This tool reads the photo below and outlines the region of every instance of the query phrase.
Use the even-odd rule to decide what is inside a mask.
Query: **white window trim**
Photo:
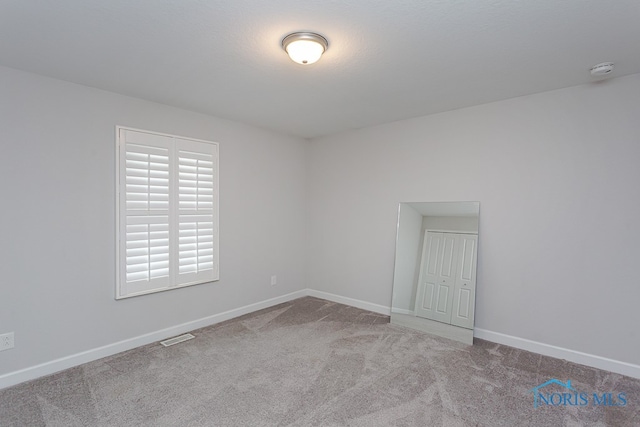
[[[115,298],[120,299],[180,288],[219,280],[219,143],[121,126],[116,126],[116,276],[116,287]],[[160,147],[162,140],[166,146],[168,170],[167,199],[167,210],[162,208],[135,211],[127,208],[126,165],[126,152],[127,142],[124,135],[152,138],[153,142],[148,145],[144,143],[131,143],[131,146],[147,147]],[[153,218],[166,218],[168,230],[162,233],[168,233],[167,254],[167,275],[161,278],[127,282],[126,242],[128,218],[130,227],[140,217],[139,223],[153,224]],[[212,238],[206,242],[212,253],[212,268],[185,274],[180,273],[180,256],[188,252],[181,249],[179,237],[180,232],[189,233],[188,228],[202,224],[196,219],[204,216],[212,218],[206,220],[207,230],[211,230]],[[212,202],[202,204],[185,201],[180,197],[188,197],[187,193],[182,193],[178,185],[180,161],[200,163],[194,158],[208,155],[212,156],[204,164],[211,162],[212,171],[205,176],[211,176],[212,184],[206,186],[212,188]],[[147,256],[151,259],[152,248],[151,237],[148,237]],[[187,207],[180,209],[179,205],[182,200],[184,204],[197,206],[195,208]],[[132,290],[134,282],[145,289]],[[198,177],[196,185],[199,194],[200,186]],[[149,266],[148,275],[152,276],[152,270]],[[148,228],[147,234],[151,235],[152,230]],[[185,153],[183,158],[179,153]],[[149,148],[150,152],[156,148]],[[186,168],[193,167],[187,164]]]

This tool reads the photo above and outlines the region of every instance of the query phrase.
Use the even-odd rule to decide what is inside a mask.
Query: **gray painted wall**
[[[419,267],[419,260],[418,255],[421,250],[420,246],[421,238],[421,228],[424,217],[416,210],[407,203],[402,203],[399,209],[394,268],[393,287],[392,310],[413,311],[415,298],[414,293],[414,285],[416,278],[415,272]]]
[[[1,137],[0,174],[2,234],[0,248],[0,302],[0,333],[15,331],[15,349],[0,352],[0,375],[282,295],[304,288],[305,257],[306,141],[203,115],[0,67],[0,121]],[[220,142],[220,281],[212,283],[118,301],[114,301],[115,265],[115,125],[121,125]],[[278,284],[272,287],[270,281],[271,274],[277,274]]]
[[[640,256],[640,228],[636,227],[640,211],[638,184],[640,180],[640,74],[369,128],[314,140],[309,152],[309,266],[307,281],[310,288],[385,305],[391,302],[397,205],[403,200],[432,201],[478,200],[480,204],[479,249],[476,312],[476,326],[483,329],[636,364],[640,362],[637,303],[640,299],[636,265]]]
[[[640,297],[634,266],[638,258],[640,202],[638,195],[640,147],[640,74],[632,76],[374,127],[307,142],[228,121],[0,67],[0,128],[2,132],[0,171],[2,242],[0,332],[16,331],[16,349],[0,352],[0,375],[306,288],[390,306],[398,203],[407,200],[433,201],[478,200],[481,204],[476,326],[484,329],[637,364],[640,357],[636,325],[640,320],[636,304]],[[220,180],[221,281],[120,301],[114,301],[115,259],[115,128],[116,124],[220,142]],[[278,286],[269,286],[270,275],[278,274]]]

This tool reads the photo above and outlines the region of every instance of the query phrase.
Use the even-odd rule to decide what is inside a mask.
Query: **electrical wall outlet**
[[[276,275],[272,275],[271,278],[271,285],[273,286],[277,284],[277,277]]]
[[[10,349],[14,347],[14,332],[4,334],[0,335],[0,351],[6,350]]]

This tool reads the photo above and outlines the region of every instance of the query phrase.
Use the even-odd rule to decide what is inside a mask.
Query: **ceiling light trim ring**
[[[328,48],[329,43],[325,37],[319,34],[311,32],[294,32],[284,37],[281,44],[283,48],[291,58],[291,59],[300,64],[307,65],[316,62],[320,57]],[[291,44],[296,42],[313,42],[320,46],[322,50],[317,58],[308,62],[294,59],[292,53],[288,48]]]

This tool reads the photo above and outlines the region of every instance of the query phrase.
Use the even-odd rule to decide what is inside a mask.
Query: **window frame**
[[[215,142],[123,126],[115,126],[116,155],[115,169],[116,201],[116,275],[115,298],[117,300],[212,282],[219,280],[219,143]],[[137,212],[127,207],[127,189],[127,144],[145,147],[152,147],[151,152],[164,144],[168,145],[167,158],[168,179],[167,188],[167,209],[159,209],[162,213],[157,213],[150,207]],[[153,278],[150,266],[147,280],[126,281],[127,271],[127,226],[137,222],[149,224],[154,224],[154,218],[165,216],[168,229],[167,248],[168,257],[167,276]],[[181,273],[181,230],[189,226],[187,218],[200,217],[212,216],[206,223],[211,224],[211,238],[207,238],[208,233],[196,234],[197,239],[203,236],[211,248],[212,255],[212,268],[194,272]],[[182,160],[190,160],[196,157],[211,155],[211,173],[204,175],[211,177],[212,203],[206,203],[212,207],[200,208],[198,203],[192,208],[181,207],[183,193],[180,186],[182,176],[179,172]],[[127,135],[138,135],[155,140],[147,144],[127,142]],[[133,282],[146,289],[132,291]],[[196,185],[196,192],[201,191],[199,174]],[[151,244],[149,243],[146,256],[151,259]],[[186,277],[190,277],[194,279],[182,281]],[[147,232],[151,235],[151,229]]]

